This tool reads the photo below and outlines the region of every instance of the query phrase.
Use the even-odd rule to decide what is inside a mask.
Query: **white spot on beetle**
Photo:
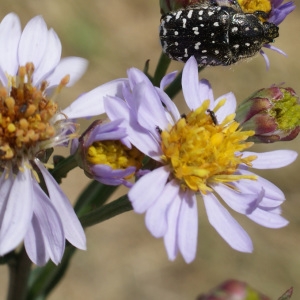
[[[194,47],[196,50],[199,50],[199,46],[201,45],[201,42],[197,42]]]
[[[190,18],[192,17],[193,11],[194,10],[189,10],[187,17]]]
[[[182,13],[182,10],[179,10],[176,14],[176,19],[178,19]]]

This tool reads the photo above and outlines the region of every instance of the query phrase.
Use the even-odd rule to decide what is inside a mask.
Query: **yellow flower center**
[[[49,120],[57,113],[57,105],[53,100],[46,97],[44,92],[47,86],[46,82],[41,83],[40,89],[32,85],[32,75],[34,71],[34,67],[32,63],[27,63],[26,66],[20,66],[17,77],[8,76],[9,88],[5,87],[0,87],[0,154],[1,166],[10,160],[13,164],[26,155],[31,160],[36,153],[40,148],[40,143],[54,137],[56,132],[55,127]],[[67,75],[61,82],[58,89],[66,85],[70,79]]]
[[[200,107],[186,116],[181,118],[173,127],[168,130],[162,131],[161,135],[162,141],[162,149],[164,154],[162,158],[171,168],[173,177],[178,179],[183,189],[188,188],[196,192],[206,193],[212,191],[210,185],[214,183],[224,183],[230,186],[230,182],[245,179],[256,180],[256,176],[247,176],[234,174],[241,163],[251,167],[251,162],[256,159],[256,156],[243,157],[243,154],[236,154],[248,148],[254,143],[246,142],[248,137],[254,135],[254,131],[245,131],[237,130],[239,124],[234,120],[235,114],[228,115],[221,124],[217,124],[214,113],[225,103],[225,98],[213,111],[208,113],[209,101],[205,101]]]
[[[113,169],[125,169],[128,167],[132,166],[136,167],[136,170],[140,169],[142,165],[142,160],[144,156],[137,148],[133,147],[130,149],[128,148],[119,141],[111,140],[113,141],[99,141],[95,142],[88,148],[87,155],[87,161],[91,164],[104,164],[109,166]],[[132,177],[134,174],[133,172],[127,179]]]
[[[271,1],[269,0],[238,0],[238,2],[242,9],[244,13],[253,13],[256,11],[262,11],[266,13],[267,15],[271,10]]]

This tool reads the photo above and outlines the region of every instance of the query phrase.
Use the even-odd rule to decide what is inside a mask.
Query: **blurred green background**
[[[263,228],[232,212],[252,237],[255,251],[251,254],[239,253],[229,247],[209,225],[201,199],[199,199],[199,237],[197,259],[187,266],[180,256],[175,262],[168,262],[162,239],[154,239],[144,226],[144,216],[129,212],[87,230],[88,251],[77,251],[65,278],[50,296],[49,300],[116,299],[162,299],[166,300],[195,299],[198,294],[205,292],[225,279],[234,278],[246,281],[255,288],[275,299],[292,285],[295,289],[293,299],[300,299],[300,160],[283,169],[260,172],[260,174],[278,185],[284,192],[287,199],[283,206],[283,215],[291,222],[286,228],[275,230]],[[19,15],[24,26],[29,19],[38,14],[43,16],[49,27],[53,27],[60,37],[63,47],[63,56],[79,56],[87,58],[90,63],[86,74],[75,86],[62,92],[60,99],[62,108],[82,93],[110,80],[126,76],[126,69],[132,67],[143,68],[145,61],[150,59],[150,71],[153,72],[160,54],[160,46],[158,38],[158,29],[160,17],[158,0],[102,0],[94,1],[88,0],[66,1],[56,0],[48,1],[42,0],[2,1],[0,19],[13,10]],[[250,60],[228,67],[208,67],[200,75],[210,80],[216,97],[230,91],[234,92],[239,102],[260,88],[283,82],[292,87],[300,94],[300,38],[300,10],[296,9],[280,27],[280,36],[274,44],[289,54],[287,58],[267,50],[272,67],[267,73],[262,57],[258,56]],[[73,203],[88,180],[80,170],[75,170],[63,183],[63,188]],[[284,148],[298,150],[299,140],[291,142],[257,146],[252,150],[265,151]],[[6,266],[0,266],[0,299],[5,299],[8,274]],[[183,64],[172,62],[170,70],[181,69]],[[183,101],[180,94],[176,99],[177,104]],[[83,122],[82,130],[88,124]],[[126,192],[125,188],[118,193]]]

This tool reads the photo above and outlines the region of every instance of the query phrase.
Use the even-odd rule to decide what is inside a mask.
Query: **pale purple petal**
[[[47,46],[48,36],[48,31],[47,26],[44,20],[41,16],[36,16],[29,21],[25,27],[23,31],[20,39],[18,53],[19,61],[19,65],[24,66],[28,63],[33,63],[35,68],[38,68],[42,60]]]
[[[287,56],[287,54],[285,52],[278,48],[270,44],[264,44],[263,47],[266,48],[267,48],[285,56]]]
[[[167,228],[167,210],[170,204],[173,200],[178,194],[180,188],[177,182],[174,180],[165,185],[164,189],[156,200],[147,211],[145,218],[146,225],[148,229],[154,237],[158,238],[163,236],[166,232]]]
[[[36,160],[35,161],[41,172],[44,178],[49,194],[51,203],[53,204],[59,215],[61,219],[65,233],[65,236],[68,241],[77,248],[85,250],[86,248],[86,241],[85,234],[81,225],[75,213],[73,208],[68,199],[52,176],[49,173],[43,165],[43,164]]]
[[[211,193],[206,195],[202,195],[204,202],[208,218],[210,223],[228,244],[234,249],[243,252],[252,252],[253,248],[252,241],[247,233],[229,213],[220,203],[216,197]]]
[[[14,181],[14,179],[12,175],[9,176],[6,171],[1,174],[0,181],[0,224],[0,230],[1,232],[2,223],[6,208],[7,202],[11,188],[12,185]]]
[[[97,164],[90,167],[91,172],[96,180],[103,183],[103,184],[112,185],[118,185],[127,183],[127,181],[123,179],[134,173],[136,169],[135,167],[129,167],[125,169],[112,169],[110,166],[102,164]]]
[[[269,70],[270,66],[270,62],[268,57],[266,53],[261,49],[259,52],[261,54],[265,61],[266,65],[266,69]]]
[[[185,100],[188,106],[191,110],[194,110],[198,108],[202,104],[201,99],[201,95],[202,91],[200,89],[198,74],[198,66],[196,60],[193,55],[191,56],[186,63],[183,69],[182,80],[182,90],[184,97]]]
[[[90,145],[96,141],[115,140],[119,140],[127,136],[126,132],[126,128],[122,127],[122,123],[123,121],[122,119],[118,119],[107,123],[101,123],[94,127],[91,133],[90,132],[87,139],[85,142],[85,147],[89,147]]]
[[[148,130],[144,129],[141,125],[137,123],[136,117],[124,101],[118,98],[108,97],[104,99],[104,104],[106,112],[111,121],[122,118],[127,121],[126,129],[130,142],[143,153],[158,161],[161,161],[162,150],[161,149],[160,143],[149,134]]]
[[[40,229],[44,239],[43,239],[46,251],[53,262],[57,265],[61,260],[64,252],[65,246],[65,236],[62,221],[57,210],[50,201],[48,197],[35,181],[33,186],[34,194],[34,198],[33,196],[34,204],[34,215],[36,219],[39,224]],[[37,258],[37,261],[44,259],[44,254],[41,259]]]
[[[247,217],[256,223],[262,226],[269,228],[281,228],[285,226],[289,223],[288,221],[278,214],[261,209],[257,208],[257,209],[253,211],[250,215],[247,215]]]
[[[152,83],[151,82],[147,76],[140,70],[136,68],[131,68],[127,70],[127,73],[130,85],[130,89],[133,90],[135,85],[139,84],[139,83],[143,82],[148,85],[153,87]]]
[[[12,13],[6,15],[2,21],[0,25],[0,65],[2,70],[8,74],[12,76],[16,75],[19,67],[17,55],[17,51],[20,38],[21,34],[21,26],[19,18],[16,14]]]
[[[6,180],[13,180],[9,194],[6,207],[6,210],[2,221],[0,235],[0,256],[14,249],[23,240],[26,233],[29,225],[31,221],[33,211],[32,188],[32,181],[34,180],[31,176],[30,171],[25,167],[23,172],[19,171],[16,177],[13,179],[10,177]]]
[[[134,89],[133,94],[138,106],[136,113],[138,122],[141,126],[150,131],[153,136],[158,140],[160,139],[160,135],[157,127],[161,129],[166,129],[169,123],[166,116],[164,109],[155,89],[150,87],[144,83],[139,83]]]
[[[282,203],[285,199],[284,193],[275,185],[269,181],[249,171],[245,170],[239,170],[239,174],[245,175],[256,176],[257,180],[256,181],[250,180],[241,180],[237,186],[237,188],[242,189],[245,191],[245,189],[247,189],[254,192],[259,188],[258,185],[263,188],[265,193],[265,197],[278,201]],[[281,204],[279,203],[277,202],[277,204]]]
[[[248,151],[243,152],[243,157],[245,157],[253,155],[257,156],[257,160],[256,158],[252,163],[252,167],[256,169],[274,169],[283,167],[288,165],[295,161],[298,155],[297,152],[290,150],[276,150],[274,151],[265,152],[261,153],[251,152],[246,152]]]
[[[193,191],[188,190],[185,192],[181,192],[182,199],[182,203],[180,209],[178,223],[178,246],[181,253],[186,263],[190,263],[195,259],[197,248],[198,224],[198,216],[197,203],[196,197]]]
[[[44,56],[38,68],[36,68],[34,72],[33,85],[37,85],[49,75],[55,68],[58,64],[60,60],[61,56],[62,46],[59,38],[56,33],[52,28],[48,32],[48,39],[46,51],[45,50]]]
[[[71,86],[79,80],[85,72],[87,68],[89,62],[85,59],[80,57],[65,57],[67,58],[62,58],[52,74],[47,77],[47,81],[48,85],[47,89],[51,89],[54,86],[58,85],[61,81],[66,75],[70,75],[70,79],[68,85],[67,83],[67,87]]]
[[[236,99],[233,93],[230,92],[222,96],[215,100],[215,102],[212,108],[210,109],[212,109],[221,101],[225,99],[226,99],[226,101],[224,105],[220,107],[216,113],[215,114],[219,124],[223,122],[226,117],[231,114],[235,113],[236,109]]]
[[[174,199],[171,204],[168,210],[167,217],[167,231],[165,235],[164,236],[164,242],[165,246],[168,256],[169,260],[173,261],[176,257],[179,249],[178,246],[178,222],[179,214],[182,202],[182,198],[178,194]]]
[[[176,71],[174,71],[168,74],[163,77],[160,83],[160,89],[164,90],[166,86],[170,84],[175,78],[178,72]]]
[[[179,111],[176,105],[169,97],[166,93],[161,90],[157,88],[156,91],[158,94],[167,111],[167,113],[166,111],[168,121],[170,124],[174,124],[175,122],[181,118],[180,112]]]
[[[235,190],[223,184],[216,184],[212,186],[212,187],[226,203],[229,207],[238,212],[242,214],[248,214],[252,212],[258,205],[262,199],[264,195],[264,192],[261,186],[259,190],[258,190],[253,193],[243,193],[240,191]],[[240,185],[242,186],[242,182]]]
[[[124,83],[129,80],[125,79],[118,79],[113,81],[112,81],[102,85],[82,95],[75,100],[72,104],[62,111],[66,115],[71,119],[88,117],[93,116],[99,115],[105,113],[104,105],[103,101],[104,97],[109,96],[122,96],[122,88]]]
[[[270,17],[268,18],[268,22],[278,25],[282,22],[283,22],[286,17],[296,8],[296,6],[293,1],[291,1],[287,2],[280,6],[279,5],[284,1],[273,1],[272,4],[272,8]]]
[[[201,79],[199,82],[199,87],[200,93],[198,96],[200,100],[200,101],[197,102],[199,103],[198,107],[206,100],[210,100],[210,108],[213,109],[214,105],[214,98],[213,91],[209,82],[207,79]]]
[[[160,167],[149,173],[140,178],[129,191],[128,194],[129,199],[132,203],[135,212],[140,213],[144,213],[155,201],[160,196],[164,189],[168,178],[170,173],[167,167]]]
[[[42,266],[46,264],[49,259],[49,254],[47,251],[42,232],[40,225],[35,215],[33,213],[31,224],[30,224],[24,240],[24,243],[26,250],[28,256],[33,263],[39,266]]]

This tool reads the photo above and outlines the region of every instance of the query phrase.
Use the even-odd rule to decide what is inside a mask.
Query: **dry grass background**
[[[288,227],[278,230],[265,229],[233,213],[250,234],[253,240],[255,249],[252,254],[244,254],[232,250],[209,225],[201,200],[199,198],[199,238],[197,259],[187,266],[179,256],[175,262],[168,262],[162,240],[153,238],[145,228],[143,216],[129,212],[87,230],[88,251],[77,251],[66,277],[50,295],[49,300],[111,299],[140,299],[144,300],[159,299],[169,300],[195,299],[197,294],[205,292],[227,278],[235,278],[245,281],[275,299],[290,286],[294,286],[295,290],[293,299],[300,300],[300,183],[299,172],[300,164],[298,160],[291,166],[278,170],[265,171],[260,173],[279,186],[285,193],[287,199],[283,206],[283,214],[290,222]],[[13,11],[19,14],[23,25],[32,17],[38,14],[42,14],[49,27],[53,27],[61,38],[64,56],[75,55],[85,57],[90,61],[89,69],[80,82],[73,88],[63,91],[60,99],[63,108],[80,94],[112,79],[126,76],[126,69],[133,66],[142,68],[146,60],[150,59],[152,72],[160,54],[158,35],[159,13],[158,0],[93,0],[62,1],[31,0],[15,1],[1,0],[0,19],[7,13]],[[274,44],[288,53],[287,58],[275,53],[270,53],[271,69],[267,72],[261,57],[229,67],[213,67],[205,69],[201,76],[210,80],[217,96],[232,90],[240,101],[257,89],[283,82],[292,87],[300,94],[300,71],[299,54],[300,10],[298,9],[280,26],[280,36]],[[80,171],[73,171],[63,183],[63,187],[72,202],[88,181]],[[298,150],[299,140],[293,142],[259,146],[254,150],[265,151],[282,148]],[[5,299],[8,272],[5,266],[0,266],[0,299]],[[171,68],[180,69],[183,65],[173,62]],[[177,103],[183,102],[180,94],[176,99]]]

